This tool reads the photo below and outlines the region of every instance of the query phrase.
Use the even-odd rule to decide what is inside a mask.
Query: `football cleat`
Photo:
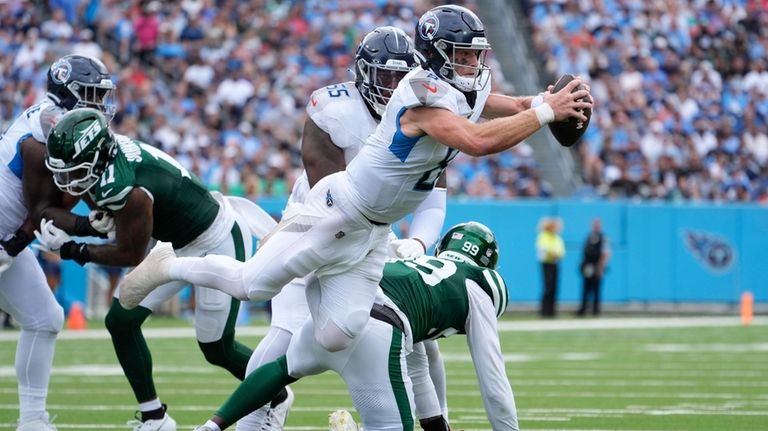
[[[157,287],[172,281],[169,272],[169,261],[176,257],[171,244],[164,242],[158,242],[142,262],[126,275],[120,285],[119,301],[122,307],[129,310],[138,306],[145,297]]]
[[[287,386],[285,388],[287,392],[287,397],[284,401],[268,410],[261,428],[261,431],[283,431],[287,417],[295,398],[293,391]]]
[[[142,422],[139,420],[128,421],[128,425],[133,427],[133,431],[176,431],[177,427],[176,421],[166,413],[165,413],[162,419],[152,419]]]
[[[47,413],[45,413],[43,417],[30,421],[25,422],[18,425],[15,431],[57,431],[57,429],[51,422]]]
[[[204,426],[197,427],[192,431],[214,431],[213,429],[209,427],[204,425]]]
[[[346,410],[341,410],[335,411],[329,415],[329,431],[357,431],[361,430],[358,426],[351,414]]]

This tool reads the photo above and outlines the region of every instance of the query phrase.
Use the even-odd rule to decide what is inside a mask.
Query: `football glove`
[[[397,258],[404,259],[413,259],[425,254],[425,249],[421,242],[416,239],[399,239],[391,241],[389,245],[393,253]]]
[[[41,221],[40,230],[35,230],[35,236],[41,245],[41,249],[54,252],[59,251],[64,243],[72,241],[71,237],[65,232],[54,225],[52,220],[46,220],[44,217]]]
[[[100,210],[93,210],[89,212],[88,218],[90,223],[93,228],[100,233],[107,234],[115,230],[115,220],[113,216],[109,212]]]

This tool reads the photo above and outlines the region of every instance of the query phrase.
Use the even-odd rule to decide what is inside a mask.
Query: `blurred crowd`
[[[184,0],[169,2],[138,0],[51,0],[46,3],[15,0],[0,1],[0,127],[4,128],[25,108],[44,96],[47,67],[60,56],[72,53],[95,56],[104,61],[118,87],[118,113],[112,123],[115,130],[162,148],[199,176],[212,189],[255,199],[265,197],[286,198],[301,171],[300,138],[308,97],[313,90],[329,84],[353,79],[350,69],[357,44],[364,34],[379,25],[394,25],[412,34],[419,16],[435,4],[418,0]],[[549,189],[540,181],[530,148],[523,145],[513,152],[481,160],[463,156],[455,161],[449,173],[451,195],[481,197],[546,196]],[[508,88],[500,74],[494,77],[494,88]]]
[[[768,202],[768,2],[757,0],[581,0],[527,0],[525,4],[530,18],[534,48],[541,54],[544,68],[554,78],[566,72],[580,75],[588,80],[596,103],[590,126],[579,150],[584,185],[578,195],[665,201],[698,200]]]

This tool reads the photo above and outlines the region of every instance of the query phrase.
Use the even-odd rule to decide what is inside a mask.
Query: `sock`
[[[152,357],[141,330],[141,325],[152,312],[148,309],[140,306],[132,310],[126,310],[120,305],[116,297],[105,319],[105,324],[110,334],[114,349],[118,360],[138,402],[156,399],[157,395],[152,376]]]
[[[210,255],[200,258],[180,257],[171,260],[169,267],[169,275],[175,280],[181,280],[197,286],[204,286],[219,290],[239,300],[249,300],[243,284],[243,278],[242,273],[243,263],[231,257],[218,255]]]
[[[222,420],[221,428],[223,429],[231,425],[241,418],[268,403],[287,385],[296,381],[296,379],[288,375],[286,357],[282,356],[276,360],[260,367],[250,374],[238,387],[235,391],[215,414]]]
[[[288,396],[288,392],[287,391],[284,387],[272,400],[270,404],[270,408],[273,408],[281,403],[286,400]]]
[[[166,406],[161,404],[159,408],[147,411],[141,410],[142,422],[146,422],[148,420],[158,420],[162,419],[165,415],[167,408]],[[159,403],[159,399],[155,400]]]

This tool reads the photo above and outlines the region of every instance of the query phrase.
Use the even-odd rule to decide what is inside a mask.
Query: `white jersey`
[[[334,145],[343,150],[346,164],[350,162],[358,153],[368,137],[375,129],[378,123],[376,119],[372,116],[362,96],[352,81],[332,85],[316,90],[311,96],[306,109],[307,113],[314,123],[323,131],[329,135]],[[305,195],[310,189],[305,171],[296,181],[290,198],[291,202],[303,203]]]
[[[23,196],[21,179],[24,166],[21,155],[21,143],[28,138],[32,137],[43,145],[46,143],[48,134],[64,111],[48,98],[28,108],[18,117],[0,137],[0,239],[14,232],[20,227],[27,215],[26,207]]]
[[[369,220],[385,223],[392,223],[413,212],[433,188],[437,180],[458,151],[444,145],[427,135],[420,137],[405,136],[400,129],[400,118],[407,109],[422,106],[447,109],[474,122],[478,122],[490,92],[490,85],[477,92],[474,106],[469,104],[464,94],[429,71],[422,68],[415,68],[400,81],[389,102],[379,125],[353,161],[349,163],[346,170],[352,187],[353,201]]]

